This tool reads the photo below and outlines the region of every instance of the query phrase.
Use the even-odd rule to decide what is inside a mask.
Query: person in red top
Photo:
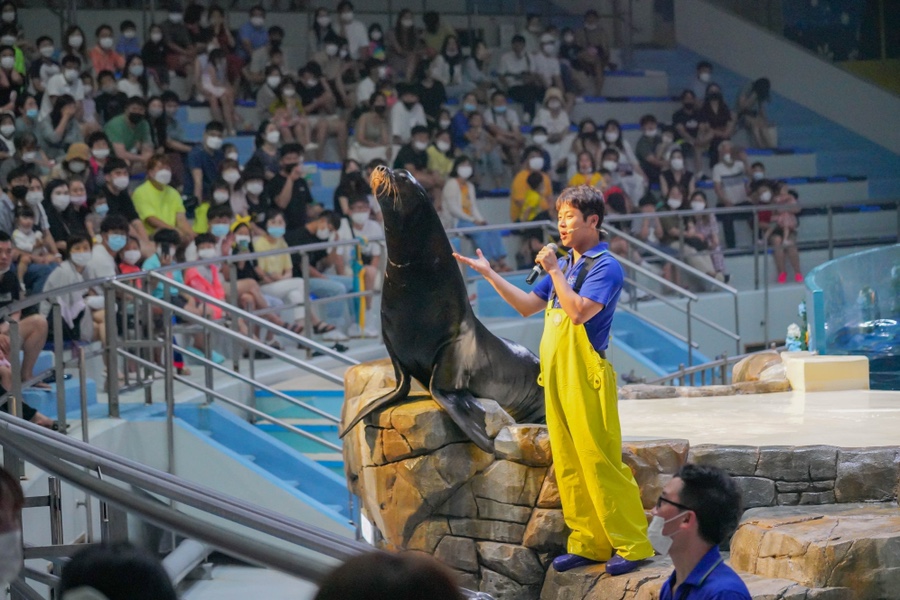
[[[225,293],[218,266],[213,264],[191,267],[185,270],[184,278],[185,284],[200,292],[220,300],[225,300]],[[217,249],[215,236],[209,233],[199,234],[195,240],[199,260],[205,260],[217,257],[219,254]],[[218,321],[222,316],[222,308],[206,303],[205,308],[206,317]]]
[[[90,58],[95,76],[104,71],[110,71],[114,73],[121,73],[125,65],[125,58],[114,50],[115,43],[113,30],[109,25],[103,24],[96,29],[97,45],[90,50]]]

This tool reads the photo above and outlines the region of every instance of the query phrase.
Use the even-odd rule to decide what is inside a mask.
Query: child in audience
[[[184,279],[186,284],[197,291],[221,300],[225,300],[225,293],[218,265],[211,264],[209,265],[200,265],[186,269],[184,275]],[[196,246],[199,260],[207,260],[219,256],[216,237],[210,233],[202,233],[195,238],[194,242]],[[215,320],[221,319],[223,313],[221,307],[206,303],[200,305],[206,317]]]
[[[534,171],[527,176],[528,191],[526,192],[520,220],[524,222],[534,220],[537,215],[541,210],[542,200],[542,192],[544,188],[544,174],[539,171]]]
[[[15,220],[16,228],[11,236],[14,248],[19,251],[17,274],[20,281],[24,281],[26,272],[31,263],[46,264],[52,261],[43,242],[43,235],[41,231],[34,229],[35,215],[33,210],[29,205],[15,207]]]
[[[105,194],[101,193],[94,200],[90,207],[90,211],[85,218],[85,227],[92,240],[96,243],[100,233],[100,227],[103,220],[109,212],[109,208],[108,201]]]

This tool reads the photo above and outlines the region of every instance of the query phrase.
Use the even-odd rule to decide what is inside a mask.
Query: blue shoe
[[[226,359],[223,355],[214,350],[211,353],[210,359],[215,363],[220,365],[224,363]]]
[[[608,574],[615,576],[628,573],[638,568],[645,560],[630,561],[618,555],[614,555],[605,565],[605,569]]]
[[[580,567],[593,565],[599,562],[576,554],[564,554],[552,560],[552,566],[557,572],[561,572]]]

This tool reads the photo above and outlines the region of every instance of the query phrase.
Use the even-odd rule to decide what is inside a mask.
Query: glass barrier
[[[866,355],[870,360],[870,378],[873,389],[900,389],[900,282],[900,243],[889,246],[857,253],[828,262],[811,271],[807,278],[807,305],[809,309],[810,349],[822,354]]]

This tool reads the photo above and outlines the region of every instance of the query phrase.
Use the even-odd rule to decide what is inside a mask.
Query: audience
[[[427,598],[431,600],[462,600],[463,596],[453,575],[448,569],[431,557],[420,553],[395,554],[384,552],[374,552],[352,558],[336,569],[322,582],[314,600],[376,600],[384,598],[406,599],[411,598]]]
[[[116,543],[108,545],[89,545],[75,554],[62,570],[58,591],[61,599],[84,597],[84,592],[89,591],[95,592],[91,597],[96,598],[99,593],[107,600],[176,600],[178,596],[172,583],[165,569],[159,560],[147,552],[127,543]]]

